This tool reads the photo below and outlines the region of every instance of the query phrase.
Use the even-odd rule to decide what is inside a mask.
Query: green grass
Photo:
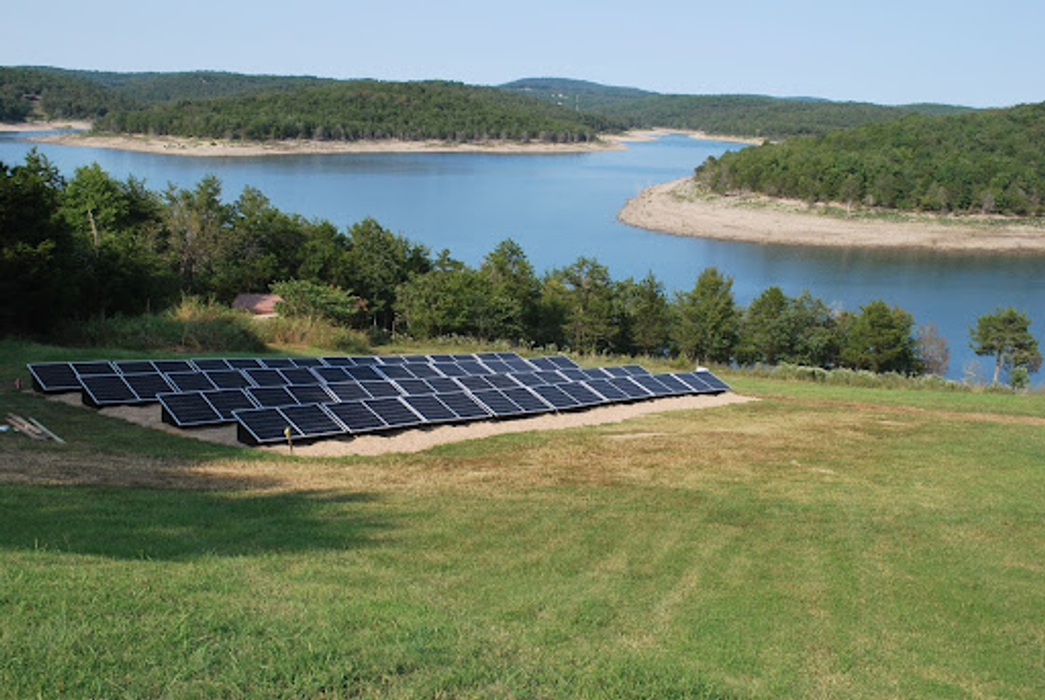
[[[613,698],[1041,698],[1045,684],[1045,397],[839,387],[730,376],[738,390],[763,400],[714,410],[665,413],[597,427],[499,437],[440,447],[421,454],[339,459],[278,457],[162,434],[29,394],[0,393],[0,409],[35,415],[70,441],[65,447],[0,435],[0,697]],[[58,350],[5,343],[0,372]]]

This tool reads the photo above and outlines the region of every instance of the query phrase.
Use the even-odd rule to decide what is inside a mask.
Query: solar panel
[[[372,367],[365,365],[356,365],[358,366],[345,367],[345,372],[353,379],[358,381],[365,380],[382,380],[385,378]]]
[[[475,354],[475,357],[485,363],[489,360],[501,360],[500,353],[487,351],[488,352],[480,352]]]
[[[87,405],[98,408],[106,406],[131,404],[141,402],[123,376],[114,374],[99,374],[97,375],[87,375],[80,378],[83,389],[83,402]]]
[[[457,376],[456,380],[460,385],[473,392],[495,388],[485,377],[476,375]]]
[[[228,361],[229,366],[235,369],[261,369],[262,366],[259,359],[253,358],[228,358],[227,363]]]
[[[402,393],[409,395],[418,395],[433,394],[438,393],[427,380],[417,379],[400,379],[395,382]]]
[[[251,381],[239,370],[226,369],[224,370],[206,370],[204,373],[214,386],[221,389],[234,388],[244,388],[252,385]]]
[[[423,423],[423,419],[398,397],[378,398],[363,400],[364,404],[373,411],[390,427],[394,428],[411,426]]]
[[[145,360],[121,360],[112,363],[121,374],[134,374],[155,373],[158,371],[151,361]]]
[[[395,384],[387,380],[377,380],[375,381],[359,381],[360,385],[373,397],[377,398],[382,397],[390,397],[399,396],[401,392]]]
[[[155,401],[158,394],[171,392],[175,389],[159,372],[153,371],[152,372],[136,374],[125,374],[123,378],[138,397],[144,401]]]
[[[493,374],[506,374],[512,371],[512,370],[508,363],[501,360],[492,358],[490,359],[481,359],[484,366]]]
[[[315,384],[309,385],[291,385],[286,387],[287,391],[300,403],[304,404],[315,403],[326,403],[336,400],[336,397],[329,393],[322,385]]]
[[[525,411],[520,406],[510,399],[500,389],[490,389],[484,391],[474,392],[472,395],[493,415],[499,417],[504,417],[522,415]]]
[[[238,424],[237,431],[238,439],[242,442],[253,445],[259,444],[285,442],[287,438],[287,430],[292,438],[302,437],[300,431],[276,408],[260,408],[237,411],[235,415]]]
[[[217,412],[223,421],[234,421],[234,411],[259,407],[243,389],[217,389],[200,393]]]
[[[680,372],[673,375],[692,389],[691,390],[697,393],[710,393],[714,391],[708,384],[698,377],[695,372]]]
[[[350,377],[345,371],[343,367],[338,366],[315,367],[313,371],[322,381],[330,383],[349,381]]]
[[[721,392],[730,391],[731,387],[711,372],[706,370],[696,370],[696,376],[713,389]]]
[[[414,411],[422,416],[427,423],[433,423],[450,422],[460,420],[459,416],[437,397],[433,395],[405,395],[402,400],[410,406]]]
[[[358,382],[352,381],[348,382],[331,383],[326,386],[327,390],[340,402],[360,400],[366,398],[371,398],[370,395]]]
[[[298,357],[294,358],[291,358],[294,366],[301,368],[319,367],[324,365],[324,363],[319,357]]]
[[[444,376],[436,367],[427,363],[413,362],[407,362],[404,366],[408,367],[414,374],[418,378],[427,379]]]
[[[559,373],[568,380],[574,382],[584,381],[590,377],[581,369],[577,368],[567,368],[558,370]]]
[[[572,359],[563,355],[557,355],[549,358],[552,364],[558,369],[579,369],[579,365]]]
[[[350,433],[364,433],[387,428],[386,423],[373,411],[360,400],[331,404],[327,404],[327,410],[332,414],[347,428]]]
[[[201,391],[216,388],[214,384],[210,381],[203,372],[188,371],[186,372],[173,372],[166,375],[168,380],[174,385],[177,390],[182,392],[191,391]]]
[[[647,369],[639,365],[635,364],[626,365],[622,368],[628,373],[628,376],[636,376],[651,375],[651,372]]]
[[[428,364],[428,360],[426,355],[418,355],[406,355],[402,356],[405,363],[409,364],[413,364],[420,363]]]
[[[672,391],[660,381],[651,375],[638,375],[630,377],[630,379],[655,395],[660,396],[670,395]]]
[[[587,379],[605,379],[614,376],[601,367],[597,367],[595,368],[585,368],[581,370]]]
[[[462,386],[455,379],[448,377],[436,377],[423,380],[433,389],[436,394],[456,393],[462,391]]]
[[[227,371],[233,367],[225,360],[220,358],[195,358],[190,361],[198,371]]]
[[[74,362],[70,363],[74,371],[80,376],[97,375],[116,374],[116,370],[109,361],[85,361],[83,362]]]
[[[614,377],[605,381],[624,393],[628,399],[650,398],[653,392],[638,384],[631,377]]]
[[[668,388],[673,395],[678,395],[691,394],[692,390],[689,386],[668,372],[652,375],[655,379]]]
[[[473,353],[457,353],[450,356],[452,361],[460,363],[465,362],[475,361],[479,358]]]
[[[453,354],[431,354],[427,356],[428,362],[437,364],[440,363],[454,363],[455,361]]]
[[[570,381],[559,372],[554,370],[543,370],[541,371],[535,372],[536,377],[541,380],[542,383],[551,384],[557,384]]]
[[[295,406],[281,408],[283,414],[299,431],[303,439],[329,437],[346,434],[346,428],[321,406],[317,404]]]
[[[551,357],[539,357],[535,358],[531,358],[529,361],[533,366],[539,370],[552,371],[558,369],[557,364],[553,361]]]
[[[602,368],[605,373],[611,377],[627,377],[631,375],[631,372],[623,366],[611,366]]]
[[[542,413],[547,412],[553,409],[552,405],[544,400],[528,387],[519,387],[519,388],[503,390],[503,394],[518,405],[527,413]]]
[[[468,375],[470,373],[458,364],[453,362],[443,362],[439,363],[434,363],[431,367],[443,375],[449,377],[460,377]]]
[[[579,382],[568,382],[557,386],[583,406],[591,406],[606,403],[607,399],[595,392],[586,385]]]
[[[186,360],[156,360],[152,363],[158,371],[167,374],[183,372],[192,372],[196,369]]]
[[[458,391],[439,394],[438,398],[460,418],[466,420],[486,418],[490,417],[490,412],[472,396],[462,391]]]
[[[266,407],[276,407],[297,404],[297,401],[284,385],[277,387],[257,387],[249,388],[244,390],[259,406]]]
[[[521,356],[514,352],[498,352],[496,354],[499,359],[510,363],[514,361],[522,360]]]
[[[321,382],[320,378],[307,368],[292,368],[288,369],[282,369],[278,371],[285,377],[287,384],[303,385],[308,384],[317,384]]]
[[[77,374],[69,363],[61,362],[37,363],[27,365],[33,380],[33,386],[36,391],[47,393],[59,393],[69,391],[78,390],[82,388]]]
[[[322,358],[326,365],[333,367],[339,367],[354,366],[355,362],[350,357],[344,356],[330,356]]]
[[[380,365],[377,370],[384,378],[395,380],[402,379],[412,379],[416,377],[411,370],[402,365]]]
[[[263,367],[270,369],[287,369],[295,367],[292,359],[283,357],[273,357],[271,358],[261,358],[260,360]]]
[[[247,376],[254,385],[261,386],[282,386],[286,384],[286,379],[278,370],[257,368],[248,368],[242,370],[243,374]]]
[[[457,362],[457,366],[461,368],[467,375],[485,375],[490,374],[493,372],[483,364],[478,361],[473,359],[474,360],[461,360]]]
[[[631,397],[620,388],[614,385],[611,381],[604,379],[589,379],[584,383],[590,388],[608,401],[612,402],[623,401],[627,400]]]
[[[161,420],[165,423],[181,428],[219,424],[223,422],[222,417],[200,392],[190,392],[186,393],[177,393],[161,394],[157,397],[161,404]]]
[[[533,391],[548,403],[558,410],[565,410],[577,407],[579,402],[561,389],[561,385],[542,385],[533,387]]]
[[[352,356],[351,358],[355,363],[357,365],[370,365],[379,364],[379,359],[375,356]]]
[[[539,377],[537,372],[530,371],[532,372],[520,372],[511,374],[510,376],[519,383],[526,386],[537,386],[548,383]]]
[[[513,359],[504,359],[505,363],[509,365],[511,372],[515,373],[520,372],[532,372],[538,370],[535,366],[527,360],[517,356]]]
[[[406,362],[406,359],[401,355],[385,355],[378,357],[379,361],[384,365],[400,365]]]
[[[516,381],[511,375],[505,374],[491,374],[483,377],[489,384],[495,388],[504,389],[511,388],[515,388],[521,385],[520,382]]]

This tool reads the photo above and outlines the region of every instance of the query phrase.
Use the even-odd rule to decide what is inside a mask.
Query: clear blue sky
[[[273,3],[226,0],[163,2],[108,0],[31,2],[16,0],[1,12],[0,65],[40,65],[122,71],[224,70],[237,72],[399,80],[435,78],[494,85],[523,77],[562,76],[681,94],[751,93],[867,101],[890,104],[926,101],[991,107],[1045,101],[1045,0],[877,0],[869,3],[840,0],[637,2],[581,2],[534,0],[511,3],[465,0],[306,1]]]

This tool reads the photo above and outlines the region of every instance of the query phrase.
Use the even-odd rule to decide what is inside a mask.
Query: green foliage
[[[1037,341],[1029,331],[1030,319],[1024,314],[1011,307],[999,308],[994,312],[980,316],[974,328],[970,330],[972,348],[976,354],[995,357],[995,366],[992,383],[997,386],[1002,368],[1011,370],[1024,367],[1025,371],[1016,377],[1025,377],[1026,373],[1037,371],[1042,366],[1042,357]],[[1012,385],[1016,385],[1015,378]]]
[[[500,88],[539,98],[567,108],[599,113],[609,108],[655,94],[651,92],[635,88],[608,86],[588,81],[558,78],[525,78],[501,85]]]
[[[352,288],[365,301],[364,313],[372,326],[391,329],[394,322],[394,310],[397,288],[414,276],[428,271],[431,264],[427,249],[383,228],[371,217],[350,226],[348,232],[345,262]]]
[[[721,275],[716,268],[712,267],[704,270],[699,276],[692,291],[679,293],[676,299],[675,342],[679,351],[690,360],[705,363],[711,362],[726,363],[731,359],[738,340],[740,317],[740,311],[735,303],[732,291],[732,278]]]
[[[333,285],[324,285],[306,280],[289,280],[273,283],[270,288],[271,292],[282,297],[276,305],[276,311],[283,316],[296,317],[313,321],[323,320],[339,325],[348,325],[359,312],[359,299],[346,290]]]
[[[1045,213],[1045,109],[1044,103],[1005,109],[941,117],[911,115],[894,122],[835,132],[818,138],[806,138],[749,148],[712,158],[696,170],[696,179],[716,192],[750,191],[817,202],[840,202],[911,211],[970,214],[975,213],[1037,216]]]
[[[131,103],[92,81],[56,69],[0,67],[0,121],[20,122],[35,114],[54,119],[94,119],[105,115],[109,110],[128,107]]]
[[[607,268],[593,259],[581,257],[570,266],[550,272],[546,277],[544,284],[545,303],[558,310],[562,320],[561,331],[569,346],[578,350],[591,352],[609,348],[613,343],[616,332],[614,313],[614,287]]]
[[[618,346],[627,351],[635,350],[645,355],[663,354],[669,349],[672,319],[670,305],[662,283],[651,272],[637,283],[629,279],[617,284],[617,294],[624,311],[621,315],[622,337],[618,339]]]
[[[913,316],[898,307],[891,307],[882,300],[874,300],[860,308],[860,313],[846,317],[842,331],[843,340],[840,355],[841,362],[848,367],[875,372],[895,372],[903,374],[916,374],[921,372],[923,366],[917,355],[915,340],[913,336]]]

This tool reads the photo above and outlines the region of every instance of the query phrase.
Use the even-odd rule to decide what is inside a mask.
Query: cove
[[[209,173],[221,179],[226,200],[234,200],[246,185],[260,189],[281,210],[330,221],[343,228],[367,216],[437,252],[445,248],[456,258],[475,266],[502,238],[516,239],[539,271],[568,265],[581,255],[599,259],[616,279],[653,272],[671,292],[691,288],[701,270],[710,265],[733,277],[738,302],[745,304],[771,284],[794,296],[805,289],[835,306],[853,309],[877,297],[914,313],[916,323],[934,323],[951,348],[949,377],[960,378],[969,370],[989,377],[991,358],[977,358],[968,347],[969,329],[979,315],[1009,305],[1029,314],[1034,332],[1041,343],[1045,326],[1045,257],[999,254],[827,249],[727,242],[658,234],[625,226],[615,218],[624,201],[649,185],[685,176],[707,158],[741,146],[674,135],[628,145],[628,150],[556,155],[444,154],[353,154],[218,158],[194,158],[26,142],[18,133],[0,134],[0,161],[10,166],[20,163],[34,145],[68,177],[77,167],[95,162],[116,178],[143,178],[150,189],[161,191],[169,184],[190,188]]]

